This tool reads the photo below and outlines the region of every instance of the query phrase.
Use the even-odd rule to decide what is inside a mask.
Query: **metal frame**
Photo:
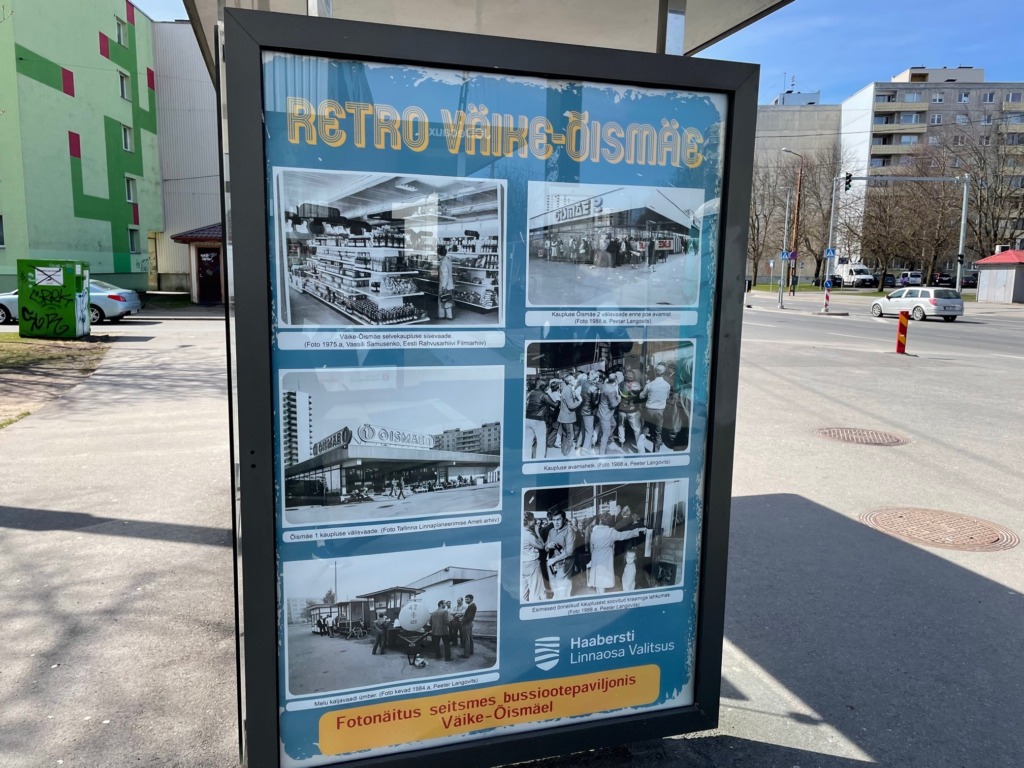
[[[625,743],[714,728],[718,720],[728,539],[748,211],[753,160],[758,68],[754,65],[638,53],[252,11],[225,9],[225,52],[233,234],[236,335],[238,455],[240,494],[236,516],[239,534],[241,669],[239,696],[245,720],[242,724],[243,762],[252,768],[279,765],[276,585],[270,287],[268,275],[266,189],[262,120],[261,53],[265,50],[541,77],[713,92],[727,96],[729,113],[720,218],[720,265],[716,287],[698,604],[694,706],[605,719],[348,763],[378,766],[415,766],[455,759],[466,765],[506,764],[558,754]]]

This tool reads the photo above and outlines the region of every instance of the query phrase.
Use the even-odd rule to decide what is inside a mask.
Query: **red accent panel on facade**
[[[133,216],[133,224],[137,226],[139,223],[139,208],[138,204],[132,204]]]
[[[74,73],[65,68],[62,68],[62,88],[64,93],[72,97],[75,97],[74,78]]]
[[[99,47],[101,55],[105,58],[109,59],[109,38],[102,31],[99,35]]]
[[[74,132],[68,132],[69,146],[69,152],[71,157],[81,159],[80,135]]]
[[[126,0],[126,19],[128,24],[135,25],[135,8],[132,3]]]
[[[155,91],[155,73],[153,69],[147,68],[147,80],[148,88]]]

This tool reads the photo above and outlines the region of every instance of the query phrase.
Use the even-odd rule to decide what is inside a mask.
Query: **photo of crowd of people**
[[[287,615],[286,648],[289,692],[294,696],[356,688],[487,669],[497,665],[500,544],[480,543],[406,552],[285,563],[283,579]]]
[[[697,301],[702,218],[703,190],[695,189],[531,182],[528,199],[529,245],[527,301],[532,306],[589,307],[694,306]]]
[[[686,506],[684,481],[532,489],[525,492],[521,536],[520,599],[523,603],[676,586],[681,582],[685,529]]]
[[[689,446],[693,396],[694,342],[687,340],[570,343],[548,342],[529,344],[527,356],[523,460],[547,460],[612,455],[686,451]]]

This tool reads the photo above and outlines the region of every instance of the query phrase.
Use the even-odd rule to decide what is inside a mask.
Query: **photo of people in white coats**
[[[687,480],[658,482],[596,485],[530,489],[524,492],[521,538],[520,601],[526,603],[679,586],[682,582],[686,528]]]

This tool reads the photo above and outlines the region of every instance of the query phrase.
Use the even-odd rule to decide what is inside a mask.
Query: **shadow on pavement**
[[[77,531],[108,536],[117,536],[216,546],[231,547],[231,529],[100,517],[85,513],[8,507],[0,506],[0,528],[17,529],[29,531]]]
[[[726,632],[731,642],[827,723],[881,766],[1015,766],[1024,752],[1024,730],[1018,726],[1024,670],[1018,655],[1023,628],[1021,594],[929,552],[872,529],[800,496],[783,494],[733,499]],[[848,765],[821,757],[800,764],[766,744],[750,748],[758,766]],[[710,753],[720,758],[714,765],[736,765],[736,743],[724,741]],[[1013,553],[971,553],[972,558],[1013,558]],[[725,710],[720,727],[727,728]]]

